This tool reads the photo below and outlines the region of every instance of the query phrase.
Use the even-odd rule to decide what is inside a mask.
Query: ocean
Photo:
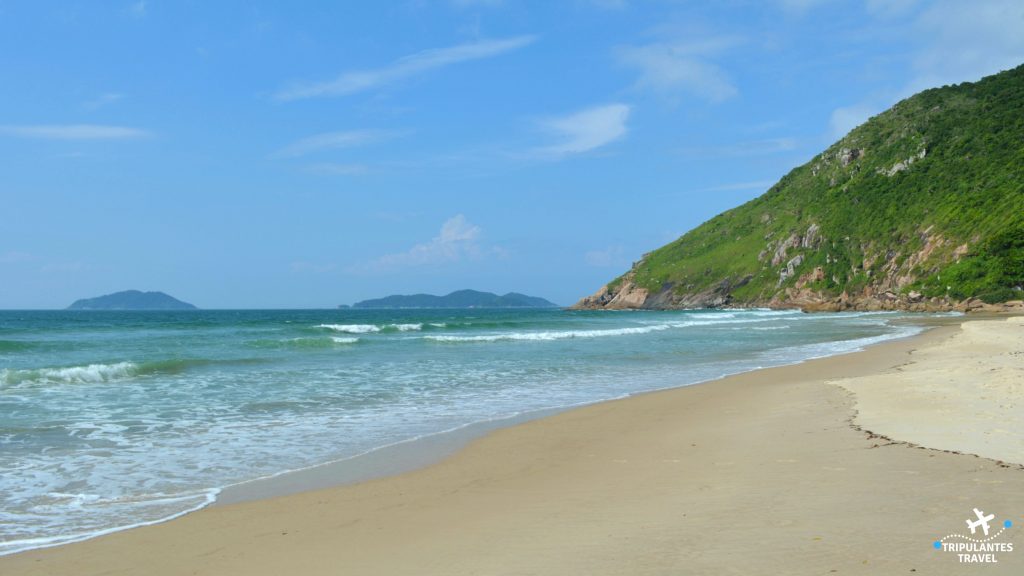
[[[122,312],[0,311],[0,554],[75,541],[129,527],[162,521],[210,505],[225,487],[353,457],[383,447],[477,424],[705,381],[748,370],[841,353],[920,331],[913,315],[893,313],[804,314],[796,311],[753,310],[642,312],[553,310],[344,310]]]

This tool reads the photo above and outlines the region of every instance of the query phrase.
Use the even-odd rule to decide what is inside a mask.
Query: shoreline
[[[481,421],[477,421],[418,437],[402,440],[350,456],[294,470],[288,470],[268,476],[244,481],[219,488],[215,499],[204,507],[219,506],[286,496],[304,492],[348,486],[368,481],[411,472],[436,464],[455,454],[471,443],[497,430],[518,426],[566,412],[595,405],[694,386],[710,385],[728,378],[768,369],[799,365],[811,361],[858,353],[873,347],[920,337],[934,328],[951,325],[958,325],[965,320],[963,316],[930,316],[921,318],[905,319],[898,323],[919,327],[921,331],[865,344],[856,349],[823,356],[815,356],[781,364],[755,367],[705,380],[687,383],[675,383],[667,386],[629,393],[617,397],[523,412]]]
[[[220,488],[214,501],[206,506],[218,506],[290,495],[308,491],[340,487],[410,472],[438,463],[456,453],[472,442],[500,429],[513,427],[593,405],[694,386],[709,385],[731,377],[773,368],[797,365],[816,360],[847,355],[863,351],[869,348],[919,337],[935,328],[959,324],[968,320],[963,316],[936,315],[918,318],[898,319],[894,325],[910,325],[921,328],[919,332],[865,344],[856,349],[824,356],[815,356],[781,364],[755,367],[737,372],[723,374],[714,378],[686,383],[675,383],[662,387],[633,392],[617,397],[523,412],[481,421],[471,422],[454,428],[400,441],[371,449],[362,453],[294,470],[288,470],[265,477],[248,480]],[[971,318],[987,319],[1004,317],[1000,314],[979,314]]]
[[[425,485],[443,493],[445,482],[424,482],[440,475],[446,479],[447,486],[464,484],[462,474],[452,478],[449,470],[467,466],[478,471],[472,482],[486,484],[502,477],[494,471],[508,468],[502,457],[506,452],[494,452],[494,445],[512,442],[515,448],[511,453],[530,460],[554,461],[549,449],[570,438],[600,451],[602,443],[614,444],[618,439],[609,436],[601,422],[594,422],[594,417],[603,416],[625,422],[624,433],[636,424],[637,414],[658,412],[661,404],[672,404],[684,411],[693,411],[693,403],[710,402],[720,407],[739,400],[746,392],[758,397],[772,391],[794,394],[798,391],[820,393],[825,389],[829,405],[845,414],[850,399],[836,386],[809,386],[807,381],[864,376],[898,364],[910,350],[932,343],[956,329],[940,328],[910,337],[886,341],[863,350],[776,367],[759,369],[700,383],[634,394],[622,399],[605,401],[559,410],[556,414],[510,426],[500,424],[484,436],[471,438],[452,448],[453,454],[414,470],[358,483],[344,485],[263,499],[220,503],[172,521],[116,533],[82,542],[22,552],[0,558],[0,569],[12,568],[15,573],[36,573],[32,569],[46,567],[40,573],[91,573],[119,568],[126,574],[139,569],[139,561],[149,553],[166,551],[168,547],[180,549],[182,542],[206,543],[204,537],[195,542],[198,534],[210,535],[210,526],[218,526],[233,533],[227,539],[231,545],[246,548],[244,536],[235,532],[249,532],[251,522],[260,525],[285,525],[308,523],[320,517],[315,504],[322,500],[374,507],[374,501],[385,511],[395,506],[395,493],[381,494],[396,485],[410,486],[422,494]],[[177,569],[209,569],[209,573],[260,573],[260,565],[206,564],[203,554],[175,557]],[[844,417],[842,426],[862,442],[870,441],[866,433],[856,431]],[[942,325],[979,321],[978,317],[937,319]],[[316,554],[305,545],[298,549],[284,549],[281,553],[303,555]],[[592,426],[581,432],[568,424],[581,421]],[[665,430],[678,435],[678,427],[700,430],[698,426],[684,424]],[[721,412],[725,420],[735,419],[736,411],[727,408]],[[710,463],[713,468],[739,465],[738,461]],[[520,484],[536,483],[535,477],[519,475]],[[500,502],[486,501],[482,508],[503,507]],[[373,549],[387,548],[387,542],[372,541]],[[711,443],[728,444],[727,440],[713,436],[708,439]],[[329,566],[310,567],[309,574],[322,572]],[[594,481],[593,475],[581,475],[580,484]],[[414,514],[403,518],[407,522],[423,522]],[[529,499],[530,491],[516,490],[519,497]],[[533,440],[524,445],[514,438],[526,436]],[[598,573],[605,569],[604,565],[595,564],[591,568]],[[546,468],[538,468],[535,476],[545,477]],[[686,464],[686,458],[674,458],[671,463]],[[558,492],[560,497],[571,499],[572,492]],[[561,457],[572,460],[574,455],[560,452]],[[377,560],[405,558],[385,556],[377,556]],[[459,569],[449,572],[437,568],[438,573],[461,573]],[[239,516],[248,517],[250,521],[236,522]],[[475,520],[486,524],[487,514]],[[400,530],[400,526],[389,524],[390,530]],[[959,456],[942,454],[942,460]],[[782,431],[792,423],[782,422]],[[713,426],[715,422],[703,422],[703,426]],[[470,536],[461,532],[456,539]],[[178,573],[169,567],[165,573]],[[542,448],[530,448],[540,443]]]

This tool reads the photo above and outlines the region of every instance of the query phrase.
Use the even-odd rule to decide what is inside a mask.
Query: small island
[[[512,292],[503,295],[467,289],[453,292],[444,296],[425,294],[403,295],[393,295],[382,298],[366,300],[353,304],[351,308],[364,309],[394,309],[427,308],[461,309],[470,308],[555,308],[559,306],[543,298]]]
[[[162,292],[155,291],[147,292],[136,290],[127,290],[97,297],[77,300],[69,306],[67,310],[197,310],[196,306],[182,301]]]

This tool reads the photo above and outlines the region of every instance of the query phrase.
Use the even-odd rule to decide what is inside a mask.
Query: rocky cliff
[[[761,197],[719,215],[662,248],[644,255],[630,270],[576,304],[577,308],[636,309],[769,306],[824,310],[971,310],[1020,307],[1024,286],[1024,70],[1023,66],[978,81],[928,90],[903,101],[859,127],[806,164],[791,171]]]

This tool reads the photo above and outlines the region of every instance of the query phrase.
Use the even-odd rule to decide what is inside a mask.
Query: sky
[[[0,0],[0,309],[63,308],[76,299],[128,289],[160,290],[204,308],[323,308],[396,293],[443,293],[464,288],[535,295],[568,305],[627,270],[632,262],[721,212],[755,197],[861,122],[921,89],[976,79],[1024,63],[1024,5],[1019,0],[857,1],[456,0],[376,2],[207,2],[180,0],[33,2]]]

